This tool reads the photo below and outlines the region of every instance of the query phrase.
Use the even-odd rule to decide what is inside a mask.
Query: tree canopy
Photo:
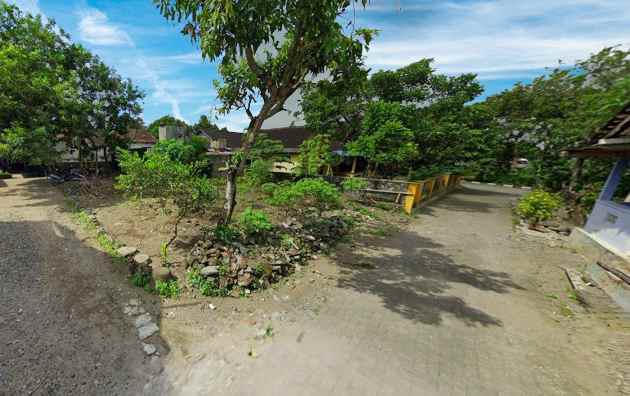
[[[233,157],[233,161],[227,164],[226,212],[223,221],[229,221],[236,202],[236,174],[244,169],[247,157],[256,135],[265,120],[283,110],[286,100],[304,84],[307,76],[314,76],[340,65],[349,65],[360,61],[364,49],[369,43],[374,32],[364,29],[344,28],[338,18],[351,5],[356,3],[367,4],[367,0],[271,0],[267,1],[249,0],[235,2],[219,0],[157,0],[161,13],[168,19],[184,23],[183,33],[199,44],[202,56],[211,60],[220,60],[221,81],[215,82],[218,98],[222,104],[219,111],[225,113],[236,110],[243,110],[251,120],[243,143],[241,155]]]
[[[0,154],[6,160],[43,164],[52,163],[56,159],[55,145],[57,141],[64,141],[67,146],[76,147],[82,152],[105,147],[111,155],[114,147],[124,144],[124,137],[128,128],[139,124],[140,102],[144,94],[128,80],[123,79],[97,57],[78,44],[72,43],[69,36],[51,20],[23,13],[16,7],[0,1]]]

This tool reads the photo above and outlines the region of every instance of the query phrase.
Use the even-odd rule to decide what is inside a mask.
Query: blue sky
[[[519,81],[527,82],[561,60],[565,63],[573,63],[606,46],[617,45],[630,46],[630,0],[372,0],[366,11],[358,8],[354,17],[359,25],[379,29],[380,33],[367,56],[367,63],[373,70],[396,68],[425,57],[434,58],[437,71],[451,75],[466,72],[477,72],[487,94],[499,92]],[[123,76],[130,78],[146,92],[143,117],[148,123],[166,113],[193,123],[203,114],[210,114],[217,104],[212,82],[217,76],[216,65],[202,61],[198,50],[179,31],[178,27],[163,18],[150,0],[107,1],[103,0],[8,0],[25,10],[52,18],[78,42],[100,56]],[[235,113],[218,119],[217,123],[232,130],[242,129],[248,124],[243,114]]]

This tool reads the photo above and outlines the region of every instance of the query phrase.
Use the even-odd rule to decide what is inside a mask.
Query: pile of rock
[[[264,235],[254,238],[242,236],[237,240],[227,241],[211,236],[196,243],[189,253],[187,260],[187,268],[197,270],[202,277],[213,279],[216,288],[231,290],[237,287],[248,290],[266,287],[293,272],[318,252],[324,250],[349,231],[349,225],[340,215],[332,213],[324,216],[310,217],[301,222],[296,219],[290,219],[275,230]]]

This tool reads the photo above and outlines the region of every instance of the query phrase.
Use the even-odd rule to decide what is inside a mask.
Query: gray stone
[[[145,309],[143,307],[137,306],[127,306],[123,308],[123,312],[128,315],[131,316],[133,316],[145,313]]]
[[[117,252],[118,254],[123,257],[127,257],[131,255],[136,253],[139,250],[135,247],[125,246],[121,247],[117,250]]]
[[[152,322],[151,316],[148,312],[137,317],[135,321],[135,325],[138,329],[139,328],[148,324]]]
[[[143,343],[143,348],[144,352],[148,355],[153,355],[157,350],[157,348],[152,344]]]
[[[128,305],[133,306],[138,306],[140,305],[140,301],[137,299],[130,299],[128,303]]]
[[[155,323],[151,322],[139,328],[138,329],[138,335],[141,340],[143,340],[151,336],[160,330],[159,329],[159,328]]]
[[[151,261],[150,257],[146,254],[141,253],[134,255],[134,260],[137,264],[142,265],[148,265]]]
[[[166,281],[170,279],[171,279],[172,275],[169,268],[161,267],[162,266],[155,268],[152,269],[153,277],[156,280]]]
[[[209,276],[218,275],[219,271],[219,267],[217,266],[207,266],[203,268],[200,270],[202,276]]]

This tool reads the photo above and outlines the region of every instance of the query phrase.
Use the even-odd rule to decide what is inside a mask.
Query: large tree
[[[229,222],[236,203],[236,176],[243,170],[251,147],[264,121],[283,110],[286,100],[303,85],[308,76],[315,76],[338,64],[352,64],[360,61],[364,49],[371,39],[372,31],[341,25],[339,18],[350,6],[360,2],[364,7],[368,0],[204,0],[155,0],[166,19],[184,22],[183,33],[199,44],[203,57],[221,61],[219,71],[223,80],[216,83],[218,98],[223,103],[219,111],[225,113],[237,110],[245,111],[250,120],[240,154],[234,157],[227,163],[226,178],[225,214],[221,222]]]
[[[458,124],[467,117],[466,105],[483,91],[474,74],[464,74],[457,76],[449,76],[437,73],[432,67],[433,59],[423,59],[395,70],[379,71],[369,76],[369,71],[363,65],[357,64],[350,68],[339,68],[335,70],[343,77],[334,81],[326,80],[310,83],[306,87],[301,106],[308,127],[317,133],[334,135],[346,142],[349,153],[367,158],[371,175],[379,167],[381,173],[392,174],[408,173],[410,169],[426,169],[432,167],[431,172],[454,169],[455,165],[470,161],[471,140],[479,144],[479,138],[469,139],[466,128],[459,128]]]
[[[175,126],[185,128],[189,128],[188,124],[184,121],[176,118],[170,115],[165,115],[155,120],[149,124],[147,128],[148,132],[152,134],[153,136],[157,138],[159,134],[159,127],[164,126]]]
[[[57,141],[61,140],[83,152],[105,147],[111,154],[114,147],[122,144],[128,127],[137,124],[142,94],[129,80],[124,80],[84,48],[71,42],[70,37],[50,19],[44,21],[41,17],[23,13],[17,8],[0,1],[0,155],[11,160],[39,164],[46,164],[55,161],[54,148]]]

